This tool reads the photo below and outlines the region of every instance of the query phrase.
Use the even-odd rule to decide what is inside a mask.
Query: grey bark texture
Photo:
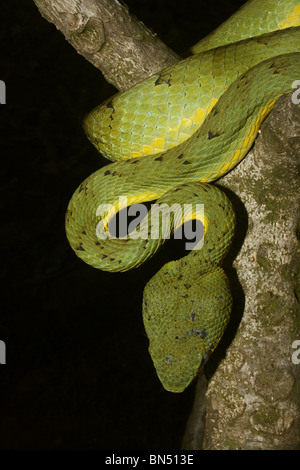
[[[300,445],[300,364],[294,363],[298,357],[292,343],[300,339],[299,304],[299,218],[300,200],[299,196],[300,182],[299,172],[300,154],[300,107],[292,103],[291,94],[281,98],[270,115],[263,124],[253,149],[235,169],[219,181],[220,185],[238,195],[247,212],[247,220],[237,203],[238,229],[243,234],[248,224],[247,232],[240,250],[233,264],[245,295],[245,307],[236,304],[244,300],[237,296],[233,314],[233,324],[240,323],[231,343],[226,349],[226,356],[222,359],[209,383],[206,395],[206,419],[204,406],[193,409],[183,441],[183,449],[200,449],[203,441],[203,449],[297,449]],[[199,434],[197,426],[205,420],[205,431]]]
[[[207,366],[214,363],[214,370],[209,373],[210,378],[206,395],[207,382],[202,371],[198,380],[193,410],[188,421],[182,447],[188,449],[294,449],[300,447],[300,365],[293,362],[293,342],[300,339],[299,303],[299,195],[300,107],[292,103],[290,95],[280,100],[266,121],[252,151],[232,172],[217,183],[227,189],[236,206],[238,225],[233,265],[228,261],[235,301],[231,323],[222,341]],[[57,26],[75,49],[100,70],[108,81],[123,90],[177,61],[179,57],[171,51],[139,21],[129,15],[126,6],[115,0],[34,0],[42,15]]]
[[[151,31],[141,22],[130,14],[127,7],[120,0],[34,0],[42,16],[55,25],[59,29],[74,48],[97,68],[102,72],[106,80],[122,91],[176,62],[181,58],[170,49]]]

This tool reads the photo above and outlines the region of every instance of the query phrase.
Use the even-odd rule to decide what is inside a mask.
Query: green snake
[[[218,344],[229,321],[232,300],[227,278],[220,265],[228,250],[235,231],[235,215],[230,201],[220,189],[209,183],[221,177],[239,163],[253,144],[261,123],[280,96],[292,91],[292,83],[300,77],[300,2],[296,0],[251,0],[216,31],[192,48],[194,54],[122,93],[118,93],[96,108],[85,118],[84,129],[89,139],[104,156],[115,161],[87,177],[71,197],[66,216],[66,233],[71,247],[82,260],[96,268],[109,271],[125,271],[137,267],[153,256],[165,241],[162,219],[151,219],[152,208],[140,224],[140,234],[143,226],[143,237],[113,237],[110,231],[110,224],[115,214],[128,206],[155,200],[157,205],[177,208],[168,212],[170,231],[175,231],[187,220],[199,217],[204,229],[201,249],[193,249],[183,258],[165,264],[146,285],[143,298],[143,319],[149,342],[149,350],[158,376],[164,388],[172,392],[182,392],[196,376],[200,368]],[[195,208],[198,203],[204,205],[204,211],[200,217]],[[185,204],[190,208],[187,219],[181,215]],[[153,223],[158,230],[159,237],[152,237]]]

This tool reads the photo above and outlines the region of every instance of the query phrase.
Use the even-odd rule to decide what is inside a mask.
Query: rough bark
[[[180,57],[166,46],[160,39],[141,22],[129,14],[127,6],[118,0],[34,0],[42,16],[55,25],[59,29],[74,48],[97,68],[102,72],[106,80],[122,91],[164,68],[178,61]]]
[[[300,231],[298,222],[299,204],[299,177],[297,171],[299,152],[300,118],[299,107],[294,106],[289,97],[280,101],[265,124],[253,150],[239,166],[218,183],[238,195],[240,199],[233,197],[238,215],[238,232],[236,250],[242,246],[234,262],[237,275],[231,270],[236,301],[231,324],[226,335],[208,365],[213,364],[206,400],[206,421],[204,401],[206,381],[202,374],[199,379],[193,410],[189,420],[183,442],[183,449],[200,449],[204,440],[203,449],[283,449],[299,447],[300,409],[299,389],[300,379],[300,365],[292,363],[292,342],[300,338],[297,282],[299,258],[298,237]],[[80,54],[102,71],[106,79],[122,90],[178,60],[178,56],[170,50],[142,24],[128,14],[127,8],[116,0],[34,0],[43,16],[56,25]],[[226,357],[220,360],[217,355],[226,350]],[[244,301],[239,282],[245,295]]]
[[[238,230],[242,234],[237,246],[244,242],[233,264],[245,295],[245,306],[243,310],[243,298],[237,294],[230,331],[232,342],[226,350],[226,357],[221,360],[208,386],[206,397],[206,420],[204,406],[194,408],[188,423],[183,443],[184,449],[200,449],[203,440],[203,449],[295,449],[300,447],[300,364],[293,363],[293,342],[300,339],[299,304],[299,202],[300,108],[291,102],[291,95],[281,98],[273,111],[262,126],[261,132],[253,149],[235,170],[220,180],[220,185],[233,191],[241,199],[235,203],[238,219]],[[207,422],[204,430],[203,426],[199,429],[203,421]],[[199,395],[204,393],[198,387],[197,391]],[[247,211],[247,218],[243,209],[243,204]],[[242,236],[248,224],[246,236]],[[236,325],[240,321],[236,332]]]

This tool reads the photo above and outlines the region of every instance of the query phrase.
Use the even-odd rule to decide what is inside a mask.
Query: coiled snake
[[[166,263],[145,287],[143,302],[143,320],[150,344],[149,349],[157,374],[165,389],[174,392],[182,392],[197,374],[200,366],[215,348],[223,334],[229,319],[232,301],[227,279],[220,265],[229,248],[235,229],[235,216],[231,203],[222,191],[209,183],[219,178],[235,166],[247,153],[254,141],[262,121],[281,95],[292,91],[292,83],[300,77],[300,2],[295,0],[252,0],[206,39],[193,48],[195,54],[124,92],[117,94],[93,110],[85,119],[84,127],[88,137],[100,152],[115,162],[90,175],[75,192],[69,204],[66,216],[66,231],[69,242],[76,254],[87,263],[99,269],[110,271],[124,271],[137,267],[153,255],[164,242],[162,224],[158,220],[159,238],[151,237],[151,210],[143,221],[147,236],[112,238],[109,225],[115,213],[127,206],[153,200],[168,207],[176,204],[177,212],[168,211],[171,232],[184,223],[181,210],[185,204],[190,204],[189,218],[197,218],[196,204],[204,204],[204,213],[199,216],[204,228],[203,248],[191,250],[184,258]]]

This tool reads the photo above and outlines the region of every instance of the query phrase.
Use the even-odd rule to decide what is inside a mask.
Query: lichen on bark
[[[292,363],[292,342],[300,338],[299,317],[299,306],[296,295],[299,284],[299,240],[297,236],[297,229],[299,222],[299,180],[300,114],[299,106],[292,103],[291,95],[280,99],[273,111],[262,126],[261,132],[253,149],[241,164],[219,182],[224,188],[228,188],[239,196],[247,211],[248,217],[248,230],[242,246],[233,263],[245,295],[245,306],[238,329],[209,383],[206,398],[206,426],[204,436],[199,436],[199,442],[204,439],[203,449],[294,449],[300,446],[300,397],[299,393],[300,375],[300,365]],[[238,208],[238,229],[245,230],[240,225]]]

